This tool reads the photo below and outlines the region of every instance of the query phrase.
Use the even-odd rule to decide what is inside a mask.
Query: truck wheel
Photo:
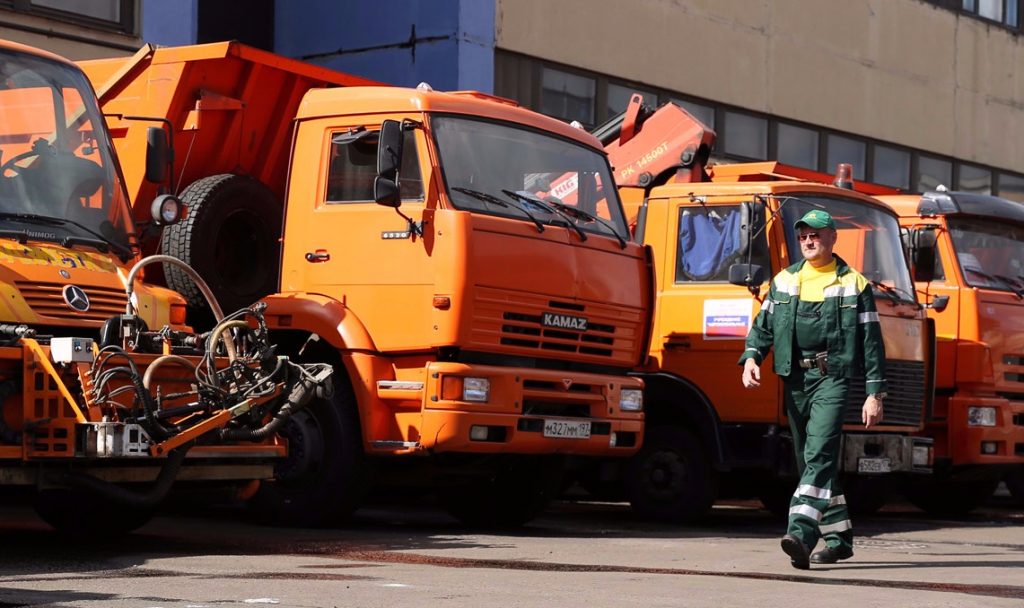
[[[467,484],[439,489],[442,503],[450,515],[468,527],[490,529],[507,529],[521,526],[538,516],[558,492],[560,487],[562,466],[561,459],[520,457],[503,463],[490,477]]]
[[[35,494],[32,506],[42,520],[63,534],[77,538],[90,539],[124,535],[136,530],[150,521],[156,512],[156,507],[131,507],[112,501],[92,492],[76,489],[60,490],[41,490]]]
[[[356,405],[348,383],[335,376],[336,390],[330,399],[315,398],[309,405],[292,416],[279,433],[288,442],[288,456],[275,466],[275,479],[261,483],[260,488],[249,503],[258,520],[273,525],[297,527],[320,527],[342,522],[359,507],[366,493],[368,480]]]
[[[849,512],[853,515],[870,515],[876,513],[890,501],[899,491],[900,485],[906,479],[899,475],[888,474],[875,476],[855,475],[845,475],[841,481]]]
[[[921,481],[911,484],[906,493],[908,500],[922,510],[933,516],[958,518],[966,515],[990,499],[998,484],[998,479],[971,480],[966,481],[943,479]]]
[[[647,430],[643,448],[631,459],[627,481],[627,492],[634,512],[642,518],[678,522],[694,521],[705,515],[714,503],[717,493],[717,480],[701,443],[691,432],[681,427],[671,426],[660,426]]]
[[[220,174],[199,179],[188,186],[182,193],[181,198],[187,206],[187,217],[179,223],[165,228],[161,239],[160,252],[184,261],[197,271],[207,283],[225,313],[233,312],[276,290],[279,260],[282,208],[271,190],[251,177],[229,174]],[[187,298],[190,309],[205,317],[209,314],[209,307],[197,286],[180,268],[166,263],[163,267],[167,285]]]
[[[1019,504],[1024,504],[1024,468],[1018,467],[1005,474],[1004,481],[1014,501]]]

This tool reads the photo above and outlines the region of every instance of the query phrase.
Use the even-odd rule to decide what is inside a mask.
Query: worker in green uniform
[[[747,389],[760,386],[760,364],[774,347],[774,372],[784,380],[785,405],[795,449],[800,481],[791,500],[787,532],[780,544],[795,568],[808,569],[811,562],[828,564],[853,557],[853,534],[845,499],[838,483],[842,426],[851,379],[860,371],[864,374],[867,397],[862,408],[862,421],[868,428],[882,421],[886,383],[884,378],[885,356],[878,315],[869,281],[832,252],[838,236],[833,218],[824,210],[812,209],[794,224],[804,260],[788,267],[774,276],[767,296],[749,332],[739,364],[743,366],[742,381]],[[826,546],[816,553],[810,554],[822,537]]]

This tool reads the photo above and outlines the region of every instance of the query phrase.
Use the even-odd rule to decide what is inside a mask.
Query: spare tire
[[[179,223],[165,228],[161,240],[160,252],[186,262],[201,275],[226,314],[255,302],[261,297],[276,291],[277,283],[283,208],[273,192],[259,181],[246,176],[230,174],[220,174],[196,180],[182,192],[181,198],[187,207],[187,217]],[[200,290],[182,269],[170,264],[163,264],[167,286],[186,297],[191,312],[207,317],[209,307]]]

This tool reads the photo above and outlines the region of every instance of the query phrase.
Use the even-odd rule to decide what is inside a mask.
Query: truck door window
[[[734,263],[745,263],[747,259],[747,236],[741,222],[741,205],[721,205],[702,207],[684,207],[680,209],[677,237],[676,282],[727,282],[729,274],[729,266]],[[760,265],[770,271],[770,261],[764,230],[754,238],[751,263]]]
[[[325,201],[329,203],[374,202],[374,180],[376,176],[378,133],[371,131],[348,131],[332,133],[327,173],[327,185]],[[419,201],[425,199],[414,132],[410,130],[404,133],[402,164],[399,175],[402,201]]]

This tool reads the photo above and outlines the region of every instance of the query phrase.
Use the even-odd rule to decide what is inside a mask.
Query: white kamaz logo
[[[582,331],[587,331],[588,320],[586,318],[545,312],[542,316],[542,324],[543,326]]]

